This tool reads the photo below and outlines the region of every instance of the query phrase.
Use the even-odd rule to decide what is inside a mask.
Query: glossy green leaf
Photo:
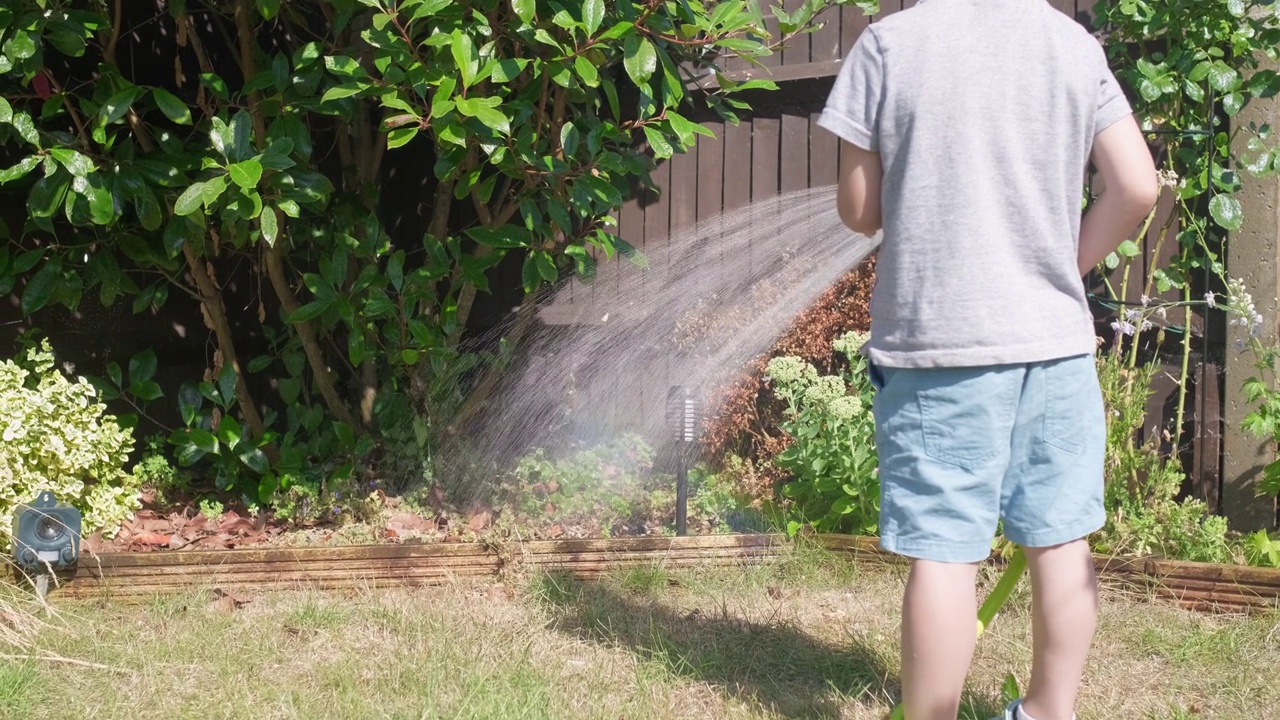
[[[60,258],[52,257],[29,280],[23,292],[20,303],[20,308],[23,316],[29,316],[46,306],[54,294],[62,278],[62,264]]]
[[[3,54],[14,60],[24,60],[34,56],[36,52],[36,43],[32,33],[26,30],[19,29],[3,44]]]
[[[259,220],[262,237],[269,247],[273,247],[277,240],[279,234],[278,219],[274,211],[269,209],[259,215]]]
[[[1245,104],[1245,96],[1239,92],[1232,92],[1222,98],[1222,106],[1225,113],[1229,116],[1234,116],[1242,110]]]
[[[153,349],[147,349],[133,356],[130,360],[128,369],[130,382],[134,383],[153,379],[155,373],[158,367],[158,359]]]
[[[71,176],[63,170],[59,170],[53,174],[44,176],[35,182],[28,198],[28,207],[31,214],[35,217],[51,217],[62,206],[70,186]]]
[[[11,105],[7,100],[0,96],[0,123],[6,124],[11,122],[14,116],[14,113]]]
[[[178,394],[179,406],[184,425],[189,426],[194,422],[203,403],[203,397],[200,393],[197,385],[191,382],[182,384]]]
[[[233,183],[242,188],[251,189],[257,186],[262,177],[263,169],[258,160],[251,158],[228,166],[228,171]]]
[[[127,392],[145,402],[153,401],[164,396],[163,391],[159,384],[151,380],[132,382]]]
[[[1219,93],[1226,93],[1234,90],[1240,85],[1240,75],[1235,69],[1222,62],[1218,61],[1211,66],[1207,75],[1210,86]]]
[[[42,146],[41,145],[39,133],[30,115],[24,112],[15,112],[10,123],[19,137],[29,144],[38,148]]]
[[[1116,251],[1122,257],[1130,258],[1138,256],[1141,252],[1141,248],[1132,240],[1126,240],[1121,242]]]
[[[217,440],[212,434],[205,430],[198,428],[192,428],[185,434],[187,439],[190,443],[204,452],[212,454],[217,452],[218,448],[218,444]]]
[[[605,12],[604,0],[584,0],[582,8],[583,21],[586,27],[588,36],[594,35],[599,28],[603,20]]]
[[[135,86],[119,92],[109,98],[99,111],[99,119],[104,124],[110,124],[119,120],[127,113],[134,102],[143,94],[143,90]]]
[[[1242,226],[1244,218],[1241,204],[1236,198],[1229,195],[1220,194],[1214,196],[1210,203],[1210,212],[1216,224],[1229,231],[1239,230]]]
[[[72,149],[64,147],[58,147],[50,150],[50,154],[74,176],[83,177],[98,170],[93,162],[86,156]]]
[[[470,36],[460,30],[454,30],[452,35],[451,52],[462,81],[464,87],[470,87],[474,82],[479,69],[479,58]]]
[[[14,181],[24,177],[40,164],[41,160],[39,156],[32,155],[27,157],[10,167],[0,171],[0,184]]]
[[[175,203],[174,209],[174,213],[180,216],[184,216],[192,214],[201,208],[203,204],[204,182],[198,181],[190,186],[180,195]]]
[[[395,128],[389,131],[387,135],[387,149],[393,149],[398,148],[407,144],[415,138],[419,132],[419,127],[414,125]]]
[[[202,199],[204,204],[207,209],[211,209],[226,189],[228,184],[226,180],[225,176],[217,176],[205,182],[202,189]]]
[[[646,138],[656,157],[661,159],[670,158],[674,152],[673,148],[663,134],[652,125],[645,125],[643,128]]]
[[[251,470],[256,473],[261,474],[267,473],[271,467],[265,454],[258,448],[254,447],[243,441],[236,446],[236,453],[241,462]]]
[[[597,69],[593,63],[588,60],[585,56],[579,55],[574,62],[574,68],[578,76],[584,84],[590,87],[597,87],[599,84],[599,74]]]
[[[511,0],[512,7],[517,16],[526,24],[530,23],[535,19],[536,13],[536,0]]]
[[[624,45],[624,69],[635,84],[643,87],[652,76],[657,66],[657,53],[652,43],[648,38],[637,35],[628,36]]]
[[[169,91],[162,88],[152,88],[152,95],[158,107],[165,116],[173,122],[182,125],[191,125],[192,117],[189,107],[180,99]]]

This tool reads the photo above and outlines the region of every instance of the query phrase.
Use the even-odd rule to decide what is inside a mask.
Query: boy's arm
[[[1091,158],[1103,182],[1103,193],[1082,218],[1078,251],[1078,267],[1082,276],[1098,265],[1128,237],[1157,202],[1159,191],[1155,168],[1149,149],[1134,118],[1130,115],[1106,128],[1095,137]]]
[[[850,157],[852,161],[847,168],[843,167],[839,178],[837,192],[837,208],[841,219],[851,230],[871,237],[882,228],[881,198],[882,167],[879,154],[845,141],[841,141],[851,150]]]

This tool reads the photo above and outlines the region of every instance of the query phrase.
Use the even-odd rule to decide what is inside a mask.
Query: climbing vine
[[[1140,353],[1146,349],[1167,357],[1170,343],[1176,348],[1177,404],[1168,439],[1175,458],[1182,447],[1193,345],[1202,341],[1217,313],[1223,312],[1251,338],[1247,345],[1258,354],[1260,368],[1271,368],[1273,353],[1265,348],[1263,320],[1242,282],[1231,278],[1222,256],[1227,235],[1242,228],[1246,221],[1238,196],[1244,175],[1265,176],[1280,172],[1280,151],[1274,142],[1274,128],[1236,120],[1250,102],[1269,99],[1280,93],[1280,74],[1266,64],[1276,59],[1280,36],[1280,5],[1250,0],[1104,0],[1095,6],[1095,21],[1117,76],[1132,90],[1131,100],[1155,151],[1166,201],[1151,212],[1135,241],[1127,241],[1105,262],[1107,296],[1118,315],[1112,324],[1117,338],[1113,350],[1128,368],[1158,362]],[[1280,426],[1270,408],[1280,407],[1274,373],[1268,382],[1252,378],[1245,387],[1247,400],[1260,408],[1246,424],[1248,429],[1280,440]],[[1280,478],[1280,463],[1274,463],[1268,477]],[[1145,374],[1131,371],[1126,377],[1137,378]],[[1152,239],[1144,252],[1142,238]],[[1144,264],[1146,273],[1134,272]]]

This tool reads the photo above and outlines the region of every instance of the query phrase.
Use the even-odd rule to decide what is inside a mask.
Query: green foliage
[[[654,451],[638,436],[626,435],[613,442],[556,456],[539,449],[522,458],[504,482],[498,504],[505,518],[520,527],[559,528],[558,532],[575,535],[670,534],[674,532],[676,481],[674,475],[655,467]],[[728,482],[700,467],[690,468],[687,521],[692,533],[764,529],[758,512],[743,505]]]
[[[175,467],[165,453],[166,440],[162,437],[152,437],[147,440],[146,448],[140,460],[132,469],[132,473],[140,488],[153,492],[157,503],[163,506],[182,501],[191,492],[191,480],[188,473]]]
[[[16,293],[24,316],[94,300],[108,306],[127,301],[138,314],[163,308],[171,295],[186,294],[204,307],[188,326],[208,325],[216,354],[207,375],[174,388],[154,382],[155,354],[112,378],[119,399],[142,413],[150,402],[177,403],[184,423],[170,437],[181,465],[206,468],[223,488],[264,504],[296,482],[319,491],[371,460],[390,432],[403,449],[423,417],[434,434],[441,428],[429,388],[456,374],[459,342],[477,293],[489,291],[489,271],[510,255],[522,263],[523,286],[530,292],[573,274],[591,277],[597,257],[635,254],[612,230],[611,217],[661,158],[686,150],[707,129],[689,118],[707,110],[733,122],[744,107],[737,93],[771,86],[763,80],[736,81],[719,72],[730,57],[755,59],[772,51],[763,13],[756,4],[556,2],[477,0],[321,0],[284,4],[271,0],[164,4],[158,11],[131,4],[50,5],[43,0],[19,0],[0,9],[0,98],[0,194],[27,211],[21,234],[0,250],[0,293]],[[391,238],[392,219],[381,215],[379,192],[385,181],[422,187],[425,233]],[[118,49],[151,31],[180,46],[172,82],[123,61]],[[809,0],[796,10],[774,12],[785,35],[803,32],[832,0]],[[248,325],[270,346],[261,356],[246,357],[235,336]],[[383,165],[401,152],[424,173],[390,180]],[[700,77],[715,74],[720,82],[713,91],[692,90]],[[233,298],[231,288],[247,288],[267,297]],[[410,457],[403,472],[421,473],[421,458]]]
[[[28,350],[24,361],[6,360],[0,363],[0,465],[0,517],[9,517],[23,504],[32,500],[42,491],[52,491],[59,500],[73,504],[82,511],[85,533],[101,529],[109,536],[138,505],[138,479],[123,470],[134,443],[131,431],[121,427],[100,401],[93,386],[83,377],[70,380],[57,369],[48,340]],[[8,523],[0,523],[3,534],[9,533]]]
[[[793,480],[784,486],[781,493],[790,500],[798,519],[789,526],[793,534],[802,520],[820,531],[875,535],[879,524],[879,488],[871,404],[873,389],[866,374],[866,361],[857,352],[866,337],[850,332],[835,342],[836,350],[846,357],[850,367],[839,375],[821,376],[813,366],[793,356],[771,359],[766,372],[776,395],[787,404],[786,419],[780,426],[794,442],[773,461],[792,475]]]
[[[1148,436],[1141,444],[1136,439],[1144,428],[1146,403],[1151,393],[1151,381],[1157,370],[1155,365],[1130,367],[1117,352],[1103,352],[1098,355],[1098,371],[1106,409],[1107,433],[1105,505],[1107,512],[1106,525],[1090,539],[1096,551],[1107,554],[1160,555],[1174,558],[1210,562],[1229,562],[1232,556],[1224,517],[1209,515],[1203,501],[1192,498],[1177,500],[1184,476],[1175,461],[1162,455],[1158,437]]]

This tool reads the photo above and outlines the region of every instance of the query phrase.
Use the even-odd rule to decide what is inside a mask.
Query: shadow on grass
[[[540,579],[537,595],[553,614],[553,628],[613,648],[623,649],[646,661],[658,663],[674,676],[712,684],[728,697],[755,703],[778,716],[789,718],[837,718],[852,704],[891,706],[900,699],[900,688],[886,647],[873,647],[862,638],[832,629],[842,643],[820,639],[780,619],[759,622],[746,619],[724,606],[712,611],[683,611],[667,606],[651,596],[560,574],[548,574]],[[964,720],[986,720],[1003,712],[994,699],[966,695],[960,716]]]

